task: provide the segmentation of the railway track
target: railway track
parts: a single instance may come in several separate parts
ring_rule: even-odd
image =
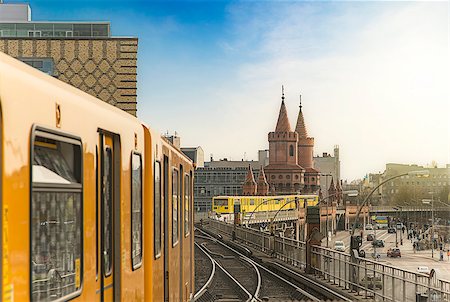
[[[325,295],[319,291],[310,289],[304,289],[305,285],[298,285],[288,280],[287,278],[275,273],[229,246],[204,232],[199,235],[200,231],[199,229],[196,236],[197,245],[201,247],[204,252],[233,276],[235,280],[251,294],[247,297],[237,296],[233,297],[234,301],[320,301],[329,300],[329,295]],[[217,284],[215,285],[204,285],[209,288],[201,295],[196,294],[194,298],[198,301],[216,301],[212,293],[216,290]],[[343,300],[351,301],[343,296]]]

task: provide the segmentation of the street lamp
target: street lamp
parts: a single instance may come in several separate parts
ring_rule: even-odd
[[[283,198],[281,197],[277,197],[279,198],[269,198],[265,200],[263,200],[263,202],[256,206],[256,208],[251,212],[250,216],[247,220],[247,222],[250,222],[253,215],[260,206],[269,202],[270,201],[278,200],[282,200]],[[244,220],[243,223],[244,225]]]
[[[432,195],[431,201],[430,199],[422,199],[422,203],[426,204],[430,204],[431,202],[432,221],[431,224],[431,238],[432,256],[433,260],[434,258],[434,192],[430,192],[428,193]]]
[[[329,200],[327,200],[326,206],[326,214],[327,212],[326,221],[326,230],[327,244],[327,248],[329,247],[329,243],[328,228],[328,219],[329,207],[328,209]],[[319,175],[321,176],[325,176],[326,178],[326,192],[328,196],[325,198],[327,199],[330,197],[331,197],[328,193],[328,177],[333,175],[331,174],[320,173]],[[334,196],[337,194],[331,194]]]

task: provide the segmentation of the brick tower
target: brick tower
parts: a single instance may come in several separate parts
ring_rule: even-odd
[[[298,151],[297,153],[298,134],[291,129],[284,100],[284,86],[282,89],[282,100],[277,123],[275,131],[268,134],[269,146],[269,164],[265,169],[265,170],[270,186],[274,188],[275,194],[289,194],[298,193],[302,190],[304,182],[303,179],[304,170],[298,163]]]
[[[257,184],[256,184],[251,166],[249,165],[248,173],[246,177],[246,179],[243,185],[243,195],[256,195],[257,188]]]
[[[305,170],[304,179],[304,193],[315,193],[318,191],[320,184],[320,179],[319,172],[313,168],[313,160],[314,138],[308,136],[303,115],[302,111],[301,96],[300,94],[300,108],[299,112],[295,131],[298,135],[298,165],[302,166]]]

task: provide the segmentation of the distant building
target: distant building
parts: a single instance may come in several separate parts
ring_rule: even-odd
[[[259,170],[263,163],[256,161],[229,161],[226,159],[222,159],[224,160],[205,162],[203,167],[199,167],[195,170],[194,187],[194,207],[197,212],[204,212],[211,210],[212,197],[216,196],[223,195],[232,195],[236,196],[243,195],[243,185],[249,171],[248,168],[250,166],[254,175],[259,177]]]
[[[403,190],[409,194],[411,200],[419,201],[424,198],[430,199],[433,194],[437,199],[444,187],[450,186],[450,164],[440,168],[436,166],[432,167],[427,167],[419,166],[414,164],[410,165],[404,164],[388,163],[385,170],[382,174],[381,179],[383,181],[393,176],[414,171],[429,170],[427,177],[421,176],[410,176],[408,175],[397,178],[389,182],[382,186],[380,191],[382,198],[382,203],[390,203],[394,201],[395,195],[400,193]]]
[[[332,178],[335,184],[341,180],[340,175],[340,165],[339,150],[339,146],[334,146],[334,155],[324,152],[321,156],[315,156],[313,160],[314,164],[314,168],[320,171],[320,187],[322,193],[327,192],[329,189]]]
[[[204,166],[204,153],[203,149],[199,146],[197,147],[183,147],[182,146],[181,151],[192,160],[196,167],[197,168],[203,168]]]
[[[18,59],[38,69],[125,111],[136,116],[137,92],[136,88],[137,78],[137,53],[138,39],[134,37],[115,37],[111,36],[110,22],[57,22],[31,21],[31,9],[28,4],[16,3],[4,3],[0,2],[0,51]]]

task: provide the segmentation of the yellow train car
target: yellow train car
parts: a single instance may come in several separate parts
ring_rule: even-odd
[[[0,52],[0,170],[0,221],[2,228],[0,235],[0,290],[2,301],[187,301],[192,299],[194,288],[193,231],[193,167],[189,159],[140,121],[126,113],[12,58]]]
[[[281,195],[279,196],[221,196],[213,197],[212,206],[213,212],[218,213],[223,220],[231,221],[232,217],[230,214],[236,213],[240,213],[242,217],[246,214],[261,212],[275,212],[281,209],[283,211],[287,211],[295,209],[297,205],[301,208],[318,205],[319,200],[317,195]]]

